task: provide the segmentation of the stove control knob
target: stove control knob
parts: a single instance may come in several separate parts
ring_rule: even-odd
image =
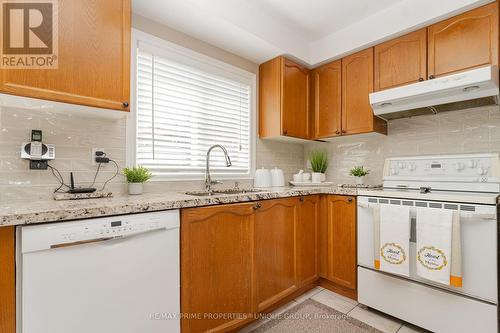
[[[406,167],[405,163],[401,162],[398,163],[398,168],[400,169],[404,169]]]
[[[464,164],[462,163],[456,163],[455,165],[455,169],[458,171],[460,171],[464,169]]]
[[[477,162],[473,160],[470,160],[468,163],[468,167],[471,168],[475,168],[477,166]]]
[[[476,170],[478,175],[482,175],[486,173],[486,172],[482,167],[478,167],[480,168],[476,168],[478,169]]]
[[[397,175],[399,172],[397,168],[392,168],[390,171],[391,175]]]
[[[408,167],[410,171],[414,171],[416,169],[416,165],[414,163],[410,163]]]

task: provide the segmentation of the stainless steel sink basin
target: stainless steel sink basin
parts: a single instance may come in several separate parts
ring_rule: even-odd
[[[242,194],[251,193],[262,192],[261,190],[251,189],[228,189],[224,190],[215,190],[211,192],[201,191],[189,191],[184,193],[188,195],[199,196],[209,196],[223,194]]]

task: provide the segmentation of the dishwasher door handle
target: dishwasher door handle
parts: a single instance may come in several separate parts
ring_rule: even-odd
[[[117,239],[121,239],[128,238],[149,233],[161,230],[167,229],[166,225],[161,227],[142,231],[129,234],[102,237],[93,239],[83,240],[67,243],[61,243],[49,245],[51,249],[62,248],[83,245],[104,242]]]

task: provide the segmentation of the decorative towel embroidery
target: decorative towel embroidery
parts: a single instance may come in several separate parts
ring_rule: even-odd
[[[402,246],[395,243],[386,243],[381,247],[380,254],[381,256],[386,262],[399,265],[403,263],[406,259],[406,254]]]
[[[448,261],[444,251],[433,246],[425,246],[418,250],[417,260],[426,268],[430,270],[441,270],[448,265]]]

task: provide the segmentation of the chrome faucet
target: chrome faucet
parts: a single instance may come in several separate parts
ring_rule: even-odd
[[[211,179],[210,170],[210,155],[211,151],[215,148],[220,148],[223,152],[225,156],[226,166],[229,167],[232,165],[230,158],[226,149],[226,148],[221,145],[213,145],[208,149],[206,157],[206,162],[205,183],[205,188],[206,192],[211,193],[212,193],[212,185],[218,184],[222,182],[218,181],[214,181]]]

